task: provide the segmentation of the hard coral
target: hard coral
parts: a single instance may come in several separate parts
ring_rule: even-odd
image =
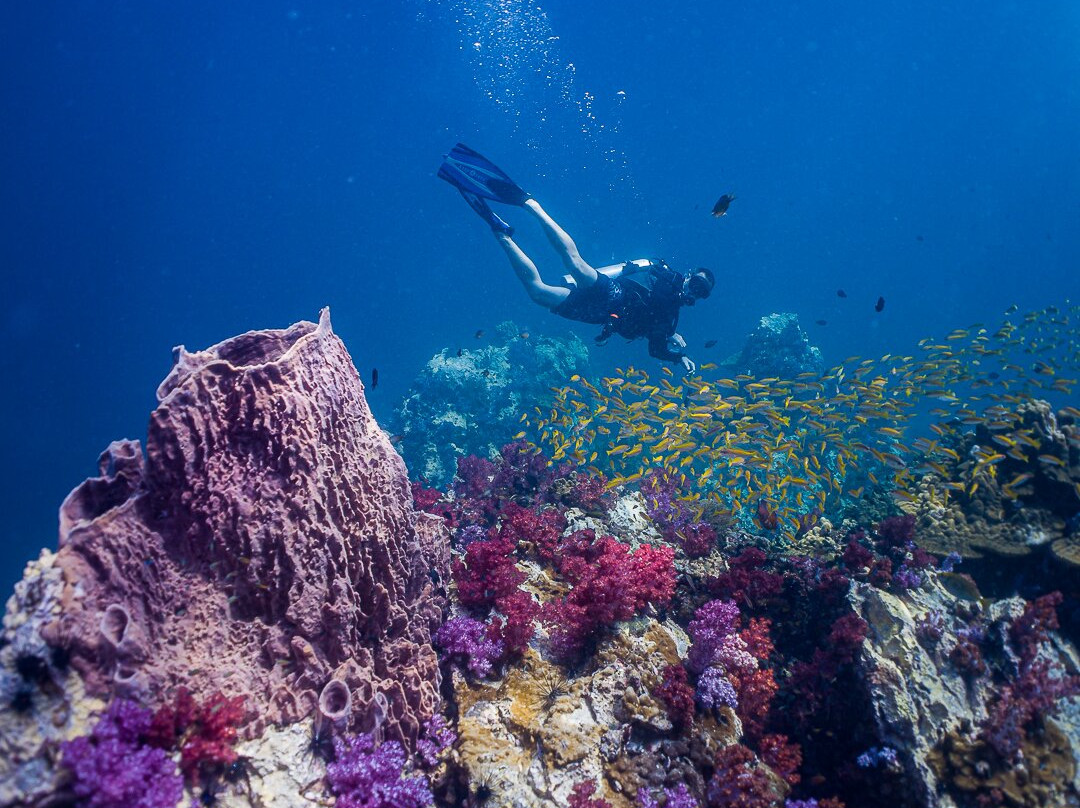
[[[62,765],[70,770],[73,779],[70,787],[78,805],[84,808],[173,808],[183,795],[183,783],[174,763],[164,750],[146,744],[146,737],[151,725],[151,712],[130,701],[119,699],[112,702],[91,733],[61,744]]]
[[[432,804],[434,798],[423,776],[404,776],[407,760],[403,747],[395,741],[388,741],[376,748],[371,735],[360,735],[347,740],[335,739],[336,761],[327,765],[327,781],[331,790],[337,797],[336,808],[421,808]]]

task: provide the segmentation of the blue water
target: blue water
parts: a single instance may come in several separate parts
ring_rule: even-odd
[[[0,7],[0,375],[6,386],[0,409],[1,492],[0,589],[6,592],[38,547],[56,545],[56,507],[113,438],[143,438],[156,387],[170,368],[172,345],[201,348],[248,329],[287,326],[327,305],[364,378],[377,366],[381,381],[368,400],[384,421],[426,359],[444,347],[474,345],[474,332],[511,318],[536,332],[561,333],[575,327],[530,304],[484,227],[435,174],[442,153],[460,139],[495,159],[565,225],[593,264],[658,254],[677,266],[709,265],[718,273],[720,294],[683,314],[682,329],[699,361],[732,352],[763,313],[794,310],[830,359],[908,350],[918,337],[997,317],[1012,302],[1031,309],[1080,297],[1080,8],[1073,2],[799,2],[658,4],[440,0],[166,3],[9,0]],[[559,272],[537,228],[519,211],[508,211],[524,245],[550,277]],[[612,344],[594,357],[598,369],[645,358],[644,347]],[[708,215],[717,196],[737,194],[727,218]]]

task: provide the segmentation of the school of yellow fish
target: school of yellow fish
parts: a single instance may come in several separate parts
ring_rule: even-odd
[[[515,438],[534,437],[554,462],[572,461],[592,472],[608,475],[610,488],[635,483],[652,469],[664,470],[676,480],[683,498],[701,513],[716,508],[749,515],[762,504],[779,518],[781,532],[792,536],[810,516],[828,513],[878,486],[905,500],[916,477],[933,471],[952,489],[972,494],[985,479],[996,479],[997,465],[1007,457],[1064,466],[1067,459],[1045,451],[1041,436],[1022,426],[1015,411],[1023,401],[1071,394],[1080,373],[1079,305],[1051,307],[1019,316],[1012,306],[997,329],[978,324],[951,332],[941,340],[923,339],[911,355],[886,355],[876,359],[850,357],[823,373],[802,373],[792,379],[723,376],[716,364],[702,364],[698,373],[677,379],[666,365],[657,380],[640,368],[619,369],[596,384],[574,374],[566,387],[553,389],[554,403],[547,409],[536,407],[520,416],[526,429]],[[956,449],[959,433],[981,425],[991,432],[994,446],[978,447],[973,457],[961,458]],[[1004,496],[1018,496],[1030,473],[999,483]],[[930,431],[908,443],[909,432],[917,428]],[[964,479],[950,479],[964,459]],[[1080,419],[1079,410],[1066,406],[1065,411]]]

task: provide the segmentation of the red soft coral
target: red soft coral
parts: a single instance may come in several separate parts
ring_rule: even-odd
[[[743,724],[744,735],[748,740],[755,741],[763,736],[765,727],[772,701],[778,689],[772,670],[760,668],[753,671],[732,676],[738,699],[738,714]]]
[[[179,748],[181,753],[180,769],[189,782],[193,782],[199,773],[220,770],[237,759],[233,745],[237,739],[237,730],[245,715],[243,696],[229,698],[219,692],[212,695],[201,705],[197,704],[187,688],[180,687],[174,705],[163,705],[154,716],[148,736],[149,743],[164,749]]]
[[[709,581],[710,590],[715,597],[760,608],[776,597],[782,591],[783,577],[779,574],[767,571],[763,568],[767,560],[766,554],[758,548],[751,547],[743,550],[740,554],[729,560],[728,571],[717,576]]]
[[[713,808],[771,808],[780,798],[773,787],[771,778],[752,752],[744,746],[737,744],[721,749],[716,757],[714,773],[708,784],[707,791],[708,807]]]
[[[664,703],[668,716],[675,728],[679,729],[689,726],[692,722],[695,711],[694,696],[694,689],[689,685],[686,670],[682,665],[669,664],[664,668],[663,681],[653,691],[653,695]]]
[[[796,743],[790,742],[787,736],[779,734],[768,734],[761,737],[758,743],[759,752],[761,759],[790,785],[794,786],[800,782],[801,777],[798,771],[802,761],[802,754],[800,746]]]
[[[774,652],[774,646],[770,634],[772,621],[768,618],[751,618],[746,628],[741,631],[740,635],[746,645],[747,651],[760,661],[766,662]]]

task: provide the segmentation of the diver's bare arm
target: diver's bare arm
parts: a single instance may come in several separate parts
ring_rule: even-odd
[[[574,241],[546,212],[535,199],[530,198],[523,204],[539,220],[548,239],[560,254],[566,267],[580,284],[588,285],[596,281],[596,270],[582,259]]]

